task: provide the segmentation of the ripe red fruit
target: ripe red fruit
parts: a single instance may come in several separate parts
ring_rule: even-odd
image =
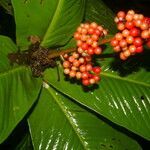
[[[127,46],[127,43],[125,39],[123,39],[119,42],[119,46],[123,48]]]
[[[114,47],[118,45],[118,40],[114,39],[110,41],[112,42],[110,44]]]
[[[88,79],[84,79],[83,81],[82,79],[82,84],[85,86],[89,86],[90,84],[90,83]]]
[[[88,44],[87,43],[83,43],[81,46],[81,47],[83,50],[87,50],[88,48]]]
[[[143,52],[143,46],[140,46],[136,48],[136,53],[140,53]]]
[[[102,52],[102,48],[101,47],[97,47],[94,49],[94,53],[97,55],[101,54]]]
[[[126,21],[125,26],[127,29],[131,29],[134,28],[134,23],[132,22],[127,22]]]
[[[140,30],[137,28],[135,27],[130,30],[130,35],[134,37],[139,36],[140,36]]]
[[[82,79],[88,79],[89,73],[87,72],[83,72],[82,75]]]
[[[138,37],[134,39],[133,44],[137,47],[141,46],[143,43],[142,39],[139,37]]]
[[[95,74],[99,74],[101,72],[101,68],[99,67],[93,67],[93,69],[92,69]]]

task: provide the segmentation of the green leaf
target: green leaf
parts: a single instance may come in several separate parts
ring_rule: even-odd
[[[83,17],[84,12],[85,0],[31,0],[24,0],[20,1],[16,0],[13,0],[12,3],[13,4],[16,23],[16,27],[17,45],[24,49],[29,45],[29,43],[27,39],[30,35],[35,35],[39,36],[42,40],[42,41],[41,45],[45,47],[62,46],[66,44],[72,36],[74,31],[81,21]]]
[[[42,93],[37,104],[28,121],[33,142],[34,148],[43,150],[48,149],[63,149],[68,150],[72,149],[81,150],[86,149],[90,150],[101,149],[101,150],[106,149],[119,149],[117,150],[124,149],[137,149],[135,150],[141,149],[139,145],[132,139],[126,135],[120,132],[113,128],[93,113],[78,105],[71,100],[50,87],[47,89],[43,89]]]
[[[104,26],[104,28],[108,29],[108,32],[112,34],[112,33],[116,33],[117,29],[116,31],[116,24],[114,22],[114,17],[115,17],[113,12],[106,6],[102,0],[87,0],[85,15],[85,20],[88,21],[93,21],[98,23],[103,26]]]
[[[47,81],[54,87],[63,93],[74,99],[81,104],[87,107],[104,116],[113,122],[120,125],[149,140],[150,138],[150,108],[150,72],[145,70],[147,69],[141,68],[144,64],[146,60],[144,59],[145,57],[140,56],[143,60],[135,58],[134,62],[130,63],[129,64],[130,58],[126,63],[122,63],[120,67],[119,67],[119,63],[114,63],[114,67],[112,67],[111,62],[113,65],[113,60],[109,58],[103,59],[100,61],[102,66],[101,81],[98,86],[92,88],[88,91],[84,89],[81,85],[74,83],[76,82],[72,82],[67,81],[63,74],[62,66],[59,66],[59,71],[61,79],[60,81],[57,81],[57,71],[50,69],[46,71],[45,76],[45,80]],[[129,73],[129,75],[124,76],[120,76],[114,71],[117,67],[117,66],[125,72],[126,74]],[[125,67],[133,71],[133,73],[128,70],[125,71]],[[137,71],[134,67],[136,66],[140,68]],[[137,65],[137,61],[139,61],[139,65]],[[150,55],[146,54],[147,58]],[[150,61],[145,64],[150,64]],[[111,49],[109,46],[107,50]]]
[[[14,52],[18,49],[17,48],[13,42],[8,38],[3,36],[0,36],[0,143],[2,143],[9,135],[16,126],[22,119],[29,110],[37,98],[40,90],[41,88],[41,79],[39,79],[33,78],[29,69],[29,68],[21,66],[10,66],[9,61],[7,57],[8,53]]]

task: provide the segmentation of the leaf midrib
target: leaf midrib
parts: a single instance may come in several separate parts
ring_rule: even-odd
[[[59,10],[61,6],[61,5],[64,0],[59,0],[57,7],[54,13],[54,15],[48,26],[48,28],[46,32],[44,37],[43,38],[42,43],[41,41],[41,46],[43,46],[43,42],[44,42],[46,38],[47,40],[47,36],[49,36],[49,33],[51,29],[52,26],[53,28],[53,24],[54,24],[56,19],[54,18],[58,18],[57,17],[59,13]]]
[[[55,100],[58,105],[62,111],[63,113],[66,117],[68,121],[73,129],[79,140],[82,144],[83,148],[86,150],[86,148],[84,144],[84,143],[80,137],[80,136],[76,130],[75,128],[76,128],[69,119],[69,118],[64,109],[59,102],[56,97],[53,93],[51,89],[49,88],[47,89],[52,96]]]
[[[127,78],[123,78],[117,75],[115,75],[105,72],[101,72],[101,75],[105,77],[112,78],[118,80],[124,81],[136,84],[147,87],[150,87],[150,84],[143,82],[131,79]]]

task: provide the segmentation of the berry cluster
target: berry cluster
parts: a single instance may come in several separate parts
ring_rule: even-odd
[[[112,39],[111,44],[114,48],[115,53],[116,52],[120,52],[120,57],[122,60],[126,60],[130,55],[133,55],[137,53],[141,53],[143,50],[143,44],[147,43],[148,45],[150,41],[150,19],[146,17],[145,17],[141,14],[136,14],[133,10],[129,10],[126,14],[124,11],[120,11],[118,12],[116,17],[115,18],[115,22],[117,23],[117,27],[120,32],[116,34],[114,38]]]
[[[95,84],[99,82],[100,80],[100,76],[101,68],[98,66],[93,66],[92,61],[92,57],[94,54],[98,55],[102,53],[102,48],[98,46],[98,41],[101,36],[105,36],[107,33],[107,31],[101,26],[100,26],[94,22],[90,23],[88,23],[82,24],[78,27],[76,33],[75,31],[74,37],[77,41],[77,51],[70,54],[66,54],[62,57],[66,60],[63,62],[64,72],[65,74],[70,76],[71,78],[75,78],[79,80],[82,80],[82,84],[85,86],[87,86]]]

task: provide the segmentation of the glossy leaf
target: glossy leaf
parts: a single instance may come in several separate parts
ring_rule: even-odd
[[[90,150],[97,149],[119,149],[117,150],[124,149],[137,149],[135,150],[141,149],[139,145],[132,139],[126,135],[114,129],[109,125],[103,121],[97,116],[91,112],[73,102],[72,100],[66,97],[50,87],[47,89],[43,89],[42,93],[37,105],[29,118],[29,125],[32,138],[33,141],[34,149],[39,149],[43,150],[48,149],[63,149],[68,150],[72,149],[81,150],[86,149]]]
[[[103,26],[104,26],[104,28],[108,29],[108,32],[112,34],[112,33],[116,33],[116,24],[114,22],[114,14],[105,4],[102,0],[87,0],[87,2],[85,14],[85,20],[88,21],[94,21],[98,23]]]
[[[13,42],[8,38],[3,36],[0,36],[0,143],[2,143],[9,135],[16,126],[22,119],[29,110],[37,98],[41,87],[41,80],[39,79],[33,78],[29,69],[29,68],[21,66],[10,66],[9,61],[7,57],[8,53],[14,52],[18,49],[17,48]]]
[[[72,36],[73,33],[81,21],[83,17],[84,10],[85,0],[40,0],[22,0],[24,1],[13,0],[12,3],[13,4],[16,23],[16,27],[17,45],[24,49],[29,45],[29,43],[27,39],[30,35],[35,35],[39,36],[42,40],[42,41],[41,45],[45,47],[61,46],[67,43]]]
[[[119,64],[119,62],[115,63],[112,58],[101,59],[102,70],[101,77],[101,81],[98,86],[90,89],[85,89],[80,85],[73,82],[69,82],[69,79],[65,78],[63,74],[62,66],[59,66],[59,72],[61,77],[61,81],[57,81],[57,70],[48,70],[45,74],[45,78],[50,84],[63,93],[74,99],[78,102],[93,110],[109,119],[113,122],[118,124],[149,140],[150,138],[150,108],[150,73],[143,68],[145,63],[150,64],[148,57],[150,55],[146,54],[147,58],[146,60],[144,56],[139,56],[143,58],[143,59],[134,58],[134,61],[132,62],[132,58],[124,63]],[[124,71],[125,75],[123,76],[118,75],[119,70],[117,67]],[[107,50],[109,51],[112,48],[108,47],[105,54],[107,58]],[[136,63],[139,61],[139,64]],[[133,67],[139,67],[138,68]]]

